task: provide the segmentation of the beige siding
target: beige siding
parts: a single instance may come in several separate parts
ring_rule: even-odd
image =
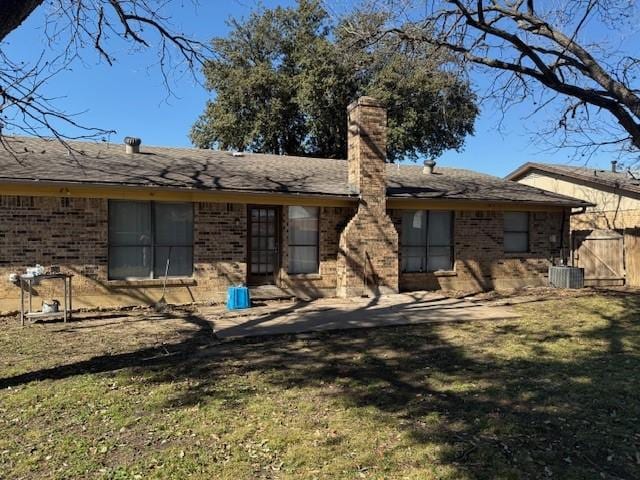
[[[633,198],[622,194],[603,190],[555,177],[553,175],[536,172],[532,172],[517,181],[520,183],[594,203],[596,207],[589,207],[585,215],[579,215],[572,218],[572,228],[581,230],[598,228],[615,229],[633,228],[639,225],[640,219],[640,199]]]

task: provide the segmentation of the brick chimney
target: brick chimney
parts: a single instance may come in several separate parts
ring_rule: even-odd
[[[386,143],[387,111],[379,101],[371,97],[361,97],[356,101],[350,104],[347,109],[348,119],[348,144],[349,184],[354,191],[364,196],[374,196],[379,197],[385,193],[385,177]]]
[[[337,268],[337,295],[342,297],[396,293],[398,289],[398,236],[395,227],[386,212],[386,135],[387,121],[386,108],[377,100],[370,97],[362,97],[348,106],[348,182],[354,193],[359,193],[358,210],[342,232],[340,238]]]

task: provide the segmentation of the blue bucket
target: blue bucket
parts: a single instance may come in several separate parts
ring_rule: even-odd
[[[228,288],[227,297],[227,306],[228,310],[236,310],[249,308],[251,305],[249,290],[246,286],[233,286]]]

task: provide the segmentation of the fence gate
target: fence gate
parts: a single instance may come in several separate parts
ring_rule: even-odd
[[[612,230],[595,230],[587,232],[573,232],[573,265],[585,269],[585,286],[617,286],[625,284],[624,252],[624,236]]]

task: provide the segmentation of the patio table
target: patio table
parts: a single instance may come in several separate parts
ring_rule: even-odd
[[[26,320],[34,321],[40,319],[53,319],[62,318],[65,323],[71,318],[72,306],[72,281],[73,275],[64,273],[48,273],[41,275],[29,275],[25,274],[18,277],[20,285],[21,297],[20,301],[21,305],[21,325],[24,326]],[[63,310],[59,312],[46,313],[44,312],[33,312],[32,300],[33,294],[33,285],[39,283],[44,280],[61,280],[64,285],[64,293]],[[25,286],[28,293],[28,308],[25,312]]]

